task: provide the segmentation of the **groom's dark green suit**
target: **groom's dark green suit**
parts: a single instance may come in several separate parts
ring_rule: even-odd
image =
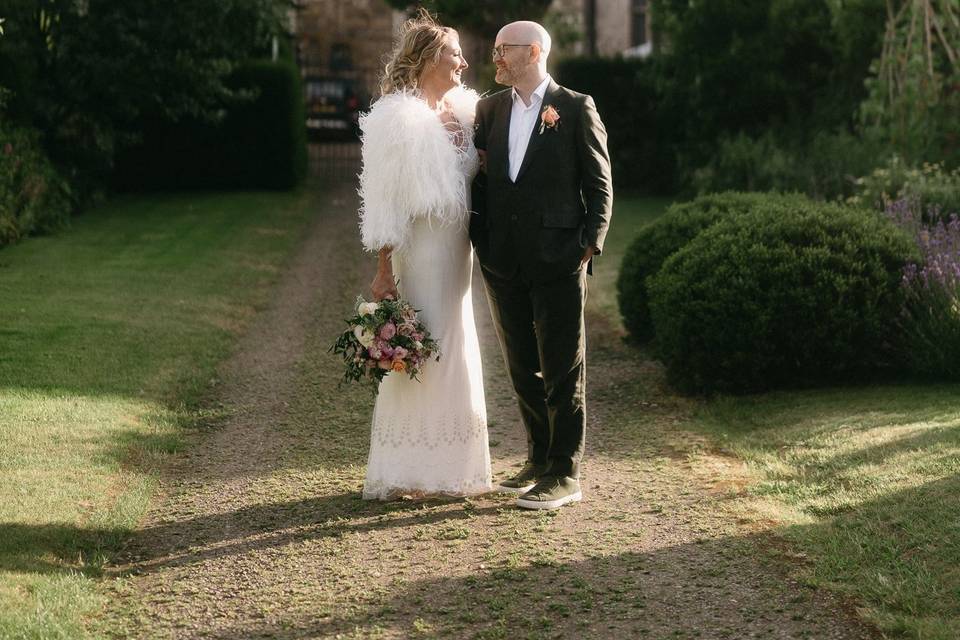
[[[475,144],[485,155],[485,169],[474,182],[470,234],[480,262],[495,325],[527,433],[528,461],[540,466],[549,463],[549,474],[578,477],[585,439],[585,340],[583,308],[586,297],[586,272],[580,263],[589,245],[600,254],[612,211],[612,182],[605,130],[591,97],[565,89],[551,80],[544,94],[540,112],[552,106],[560,116],[557,126],[541,128],[541,116],[536,119],[516,181],[510,179],[508,141],[513,97],[510,88],[481,100],[477,105]]]

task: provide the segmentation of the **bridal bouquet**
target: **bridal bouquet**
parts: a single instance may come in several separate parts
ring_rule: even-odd
[[[360,381],[366,378],[373,382],[375,390],[378,384],[389,372],[406,373],[412,379],[416,379],[427,359],[433,357],[439,361],[440,355],[437,342],[431,338],[423,323],[418,320],[416,311],[407,301],[386,299],[379,302],[367,302],[359,296],[356,307],[356,315],[346,320],[349,328],[339,336],[330,351],[342,357],[345,366],[344,381]]]

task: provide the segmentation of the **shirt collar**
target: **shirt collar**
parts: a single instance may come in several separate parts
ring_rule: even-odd
[[[543,80],[532,93],[531,98],[531,106],[537,102],[542,102],[544,96],[548,85],[552,79],[548,73]],[[522,106],[526,107],[515,88],[513,88],[511,92],[513,101],[515,102],[519,101]]]

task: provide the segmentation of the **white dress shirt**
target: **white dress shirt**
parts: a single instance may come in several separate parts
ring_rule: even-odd
[[[533,92],[529,106],[526,105],[515,89],[512,90],[512,107],[509,128],[508,142],[509,174],[510,179],[515,182],[525,155],[529,143],[533,128],[539,125],[539,118],[544,95],[551,78],[548,74]]]

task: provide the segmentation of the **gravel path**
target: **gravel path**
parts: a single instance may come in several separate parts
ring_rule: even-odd
[[[338,386],[338,367],[326,350],[357,294],[366,290],[374,264],[359,248],[352,183],[324,187],[322,211],[266,311],[261,312],[222,371],[219,400],[227,417],[220,426],[191,435],[191,444],[164,469],[161,494],[111,575],[112,606],[103,624],[116,637],[169,638],[644,638],[875,638],[879,635],[858,623],[848,606],[793,581],[773,538],[754,523],[738,522],[725,507],[743,481],[738,463],[710,454],[704,443],[681,427],[691,407],[664,389],[657,365],[639,359],[598,316],[589,317],[588,450],[583,477],[585,502],[549,514],[516,510],[507,496],[491,495],[474,499],[370,503],[359,500],[372,400],[364,389]],[[522,462],[524,442],[478,280],[473,290],[481,335],[495,473],[506,474]]]

